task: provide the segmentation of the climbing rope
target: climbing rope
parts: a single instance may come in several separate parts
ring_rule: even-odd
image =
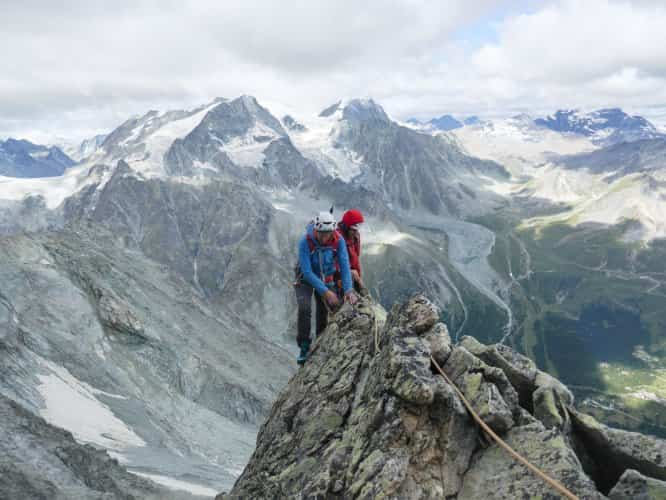
[[[553,479],[514,450],[504,441],[482,420],[462,393],[441,368],[432,355],[430,360],[437,370],[453,388],[473,418],[478,424],[493,440],[516,460],[524,465],[537,476],[556,490],[565,497],[571,500],[579,500],[579,498],[559,482]]]
[[[380,352],[379,345],[379,331],[378,324],[376,316],[376,312],[374,315],[373,313],[373,325],[374,335],[375,351],[375,355],[376,355]]]
[[[549,485],[559,493],[570,500],[581,500],[574,494],[559,482],[549,476],[518,453],[495,433],[481,418],[472,407],[464,395],[446,374],[431,354],[430,358],[432,363],[441,376],[449,383],[461,400],[468,411],[479,426],[502,448],[517,461],[524,465],[539,478]],[[373,323],[375,351],[376,356],[379,352],[379,329],[376,314],[373,314]]]

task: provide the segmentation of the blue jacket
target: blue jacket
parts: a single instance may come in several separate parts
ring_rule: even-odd
[[[303,275],[303,279],[315,289],[319,295],[323,295],[329,288],[324,281],[325,277],[334,275],[336,271],[335,260],[336,257],[339,265],[343,291],[346,293],[353,289],[348,254],[345,240],[340,236],[337,247],[337,256],[334,257],[333,249],[329,246],[324,245],[320,245],[314,234],[314,228],[313,224],[308,224],[305,237],[304,235],[299,242],[299,263],[301,271]],[[314,252],[311,252],[307,238],[308,234],[315,245]],[[320,276],[320,271],[323,271],[323,276]],[[336,284],[332,281],[331,286]],[[321,258],[321,269],[320,266],[320,256]]]

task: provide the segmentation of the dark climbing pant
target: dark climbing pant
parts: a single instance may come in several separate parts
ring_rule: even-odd
[[[313,287],[306,283],[302,282],[295,287],[298,306],[297,325],[298,330],[297,337],[297,342],[299,347],[303,341],[307,341],[311,339],[310,333],[311,329],[312,305],[312,297],[314,294],[316,313],[316,335],[318,336],[326,327],[328,318],[328,314],[322,297],[314,291]]]

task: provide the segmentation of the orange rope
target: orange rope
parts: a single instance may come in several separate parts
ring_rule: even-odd
[[[578,500],[580,499],[559,482],[553,479],[515,451],[492,430],[479,416],[472,407],[463,394],[453,382],[448,377],[436,361],[432,355],[431,360],[436,369],[454,389],[473,418],[490,437],[501,447],[510,454],[513,458],[527,467],[532,472],[545,482],[551,486],[562,495],[570,500]]]

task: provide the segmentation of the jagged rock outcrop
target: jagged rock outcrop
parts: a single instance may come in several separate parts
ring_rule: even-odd
[[[448,498],[467,499],[490,498],[559,498],[559,494],[481,433],[453,389],[433,368],[431,355],[466,396],[475,410],[511,447],[579,497],[589,499],[604,498],[614,486],[616,498],[629,498],[627,492],[659,491],[663,474],[664,440],[608,428],[571,409],[573,398],[566,387],[537,368],[530,360],[502,345],[486,346],[468,337],[454,347],[435,307],[422,296],[415,296],[401,306],[394,306],[384,323],[375,317],[375,306],[366,300],[355,308],[345,304],[314,345],[312,356],[281,393],[260,432],[253,456],[231,492],[218,495],[218,500],[235,498]],[[605,470],[612,459],[613,468]]]
[[[612,500],[654,500],[666,498],[666,482],[661,481],[644,476],[631,468],[624,472],[619,481],[610,493],[608,497]]]

